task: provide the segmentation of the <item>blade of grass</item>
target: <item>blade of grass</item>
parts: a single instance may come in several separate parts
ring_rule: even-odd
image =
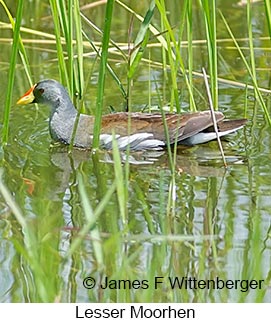
[[[226,84],[228,85],[237,87],[245,89],[254,90],[254,86],[249,84],[236,81],[223,78],[219,77],[218,76],[218,81],[222,83],[222,84]],[[258,90],[263,93],[270,94],[271,94],[271,90],[266,88],[258,87]],[[203,77],[203,75],[202,73],[193,71],[193,75],[200,77]],[[208,74],[207,77],[209,78]]]
[[[141,25],[135,40],[134,44],[134,48],[132,51],[132,53],[129,61],[128,78],[132,78],[136,70],[143,55],[144,50],[146,47],[148,41],[149,35],[149,26],[151,21],[154,14],[155,4],[155,0],[152,0],[151,2],[148,10]]]
[[[98,84],[98,89],[96,105],[96,109],[94,127],[94,134],[92,147],[96,150],[99,146],[99,142],[100,132],[102,117],[103,97],[104,93],[105,81],[105,75],[108,53],[110,35],[111,23],[113,14],[114,0],[108,0],[106,6],[106,13],[104,27],[104,31],[102,45],[101,61],[100,64]]]
[[[167,11],[166,9],[164,0],[160,0],[162,1],[156,1],[156,4],[163,19],[163,22],[168,32],[167,32],[165,36],[168,50],[167,51],[170,68],[170,71],[172,86],[171,104],[170,104],[172,112],[174,107],[175,106],[178,113],[180,113],[180,105],[178,88],[177,81],[177,69],[175,64],[176,62],[175,55],[171,47],[171,42],[173,39],[174,43],[173,47],[177,50],[175,51],[179,52],[179,49],[171,27],[167,18]],[[182,65],[182,60],[178,61],[179,64]],[[177,56],[180,57],[180,55]]]
[[[50,5],[54,23],[55,31],[55,36],[57,52],[58,60],[59,71],[61,82],[62,84],[66,84],[69,92],[71,95],[72,91],[69,80],[63,50],[61,40],[61,31],[59,19],[59,5],[58,1],[50,0],[49,1]]]
[[[247,3],[246,9],[247,7],[247,21],[249,40],[250,59],[251,69],[251,71],[255,80],[256,81],[257,81],[256,70],[255,61],[254,48],[253,41],[252,22],[251,5],[249,0]]]
[[[2,135],[2,141],[5,145],[6,144],[8,139],[9,119],[10,111],[12,96],[12,89],[13,91],[15,73],[17,56],[19,44],[20,29],[22,18],[24,1],[23,0],[19,0],[16,12],[16,19],[14,28],[13,41],[11,55],[9,72],[8,77],[8,83],[7,92],[4,110],[3,126]]]
[[[243,53],[228,24],[224,16],[220,10],[219,12],[221,17],[226,27],[228,32],[234,43],[236,48],[237,49],[246,68],[252,80],[255,91],[257,95],[257,99],[258,99],[263,109],[265,115],[270,126],[271,126],[271,118],[269,114],[269,112],[267,108],[262,95],[257,85],[257,80],[256,80],[250,67],[246,60],[246,59]]]
[[[161,34],[158,29],[157,29],[152,25],[150,23],[149,28],[150,30],[153,35],[156,35],[156,37],[160,43],[161,43],[164,48],[168,49],[166,40],[165,39]],[[140,15],[138,14],[132,9],[122,2],[118,0],[116,0],[116,3],[123,7],[126,10],[134,15],[138,20],[142,22],[145,19]]]
[[[177,82],[177,74],[175,62],[176,58],[180,69],[185,81],[191,100],[192,105],[191,109],[196,111],[196,107],[193,95],[193,93],[187,74],[179,48],[172,28],[167,17],[167,12],[164,0],[156,0],[156,5],[159,11],[166,29],[168,31],[166,35],[168,56],[170,64],[171,73],[171,77],[173,85],[174,91],[174,96],[176,104],[176,108],[178,113],[180,112],[179,98],[177,85],[176,80]],[[171,45],[172,41],[172,46],[175,50],[174,54]]]
[[[26,75],[28,79],[30,85],[32,85],[33,84],[31,76],[29,61],[26,53],[24,45],[20,36],[19,34],[19,52]],[[14,32],[15,26],[15,22],[12,15],[9,10],[5,3],[1,0],[0,1],[0,2],[4,8],[4,10],[5,10],[13,30]],[[21,32],[21,27],[20,30]]]
[[[127,204],[128,186],[124,184],[126,184],[130,183],[128,181],[124,182],[124,178],[123,173],[121,160],[120,153],[115,137],[114,136],[112,144],[113,148],[114,170],[115,174],[117,190],[117,196],[119,204],[120,212],[121,217],[124,224],[127,222]],[[128,156],[126,155],[129,159],[129,154]],[[127,163],[129,162],[127,159]]]
[[[269,36],[271,40],[271,2],[268,0],[264,0],[265,9],[266,11],[266,15],[268,23],[267,25],[269,32]]]
[[[3,181],[3,169],[0,169],[0,192],[13,214],[22,228],[22,231],[24,239],[24,248],[20,250],[23,256],[24,255],[32,270],[35,279],[35,283],[37,287],[38,294],[43,302],[47,302],[51,301],[48,293],[46,287],[44,274],[43,270],[38,261],[39,257],[36,247],[38,243],[37,244],[36,238],[34,232],[29,225],[26,220],[22,212],[17,204],[14,199],[11,193],[5,185]],[[18,248],[22,248],[19,245]]]
[[[81,99],[83,95],[84,83],[84,79],[83,58],[83,41],[82,28],[80,12],[80,4],[78,0],[74,0],[74,10],[73,8],[74,18],[75,29],[76,39],[76,48],[77,52],[76,53],[77,55],[75,73],[74,78],[75,76],[75,82],[76,88],[79,94],[79,99]]]
[[[217,178],[213,177],[207,179],[207,186],[206,207],[206,215],[205,213],[206,221],[206,230],[208,231],[203,233],[210,235],[210,242],[212,253],[213,260],[216,268],[219,268],[218,254],[217,249],[217,239],[214,228],[214,219],[217,215],[217,205],[219,197],[219,191],[217,188],[218,184],[217,183]]]
[[[132,96],[131,90],[132,88],[132,79],[142,58],[145,49],[148,43],[149,37],[149,27],[154,13],[155,5],[155,0],[152,0],[150,4],[146,14],[138,32],[135,40],[133,49],[128,51],[129,58],[128,59],[127,85],[127,104],[126,111],[130,112],[132,104],[131,100]],[[127,186],[129,182],[128,178],[129,174],[129,156],[130,152],[128,147],[126,154],[126,181]],[[130,133],[131,125],[131,120],[129,116],[128,123],[128,133]],[[125,216],[123,213],[123,221]]]
[[[92,223],[93,224],[93,228],[89,231],[89,233],[92,239],[92,242],[94,254],[99,268],[102,268],[104,263],[103,258],[103,252],[101,244],[101,240],[100,233],[98,228],[95,224],[97,217],[94,213],[92,208],[88,197],[86,191],[82,175],[78,173],[78,184],[79,192],[82,204],[82,205],[88,226]]]
[[[92,28],[100,35],[102,36],[103,35],[103,31],[97,26],[88,18],[81,12],[80,13],[81,16],[87,24]],[[111,39],[110,40],[110,44],[115,47],[124,59],[127,60],[126,54],[125,53],[121,46],[118,45],[118,43]],[[86,34],[83,35],[87,38],[86,39],[90,42],[91,47],[92,47],[95,49],[93,45],[94,44]],[[96,53],[96,50],[95,51]]]
[[[112,196],[116,189],[116,184],[114,181],[112,184],[94,211],[94,212],[91,211],[92,209],[89,203],[87,195],[86,196],[84,186],[82,178],[79,174],[78,181],[80,185],[80,190],[79,192],[82,200],[84,211],[85,212],[86,211],[87,222],[85,224],[79,232],[77,237],[73,241],[65,257],[67,259],[74,253],[81,244],[90,230],[95,224],[97,220],[108,204]]]
[[[186,2],[185,0],[187,6],[187,10],[183,10],[184,12],[186,11],[187,12],[186,16],[187,30],[188,50],[188,70],[189,80],[191,91],[191,95],[189,96],[190,104],[190,111],[196,111],[195,106],[193,106],[193,98],[193,70],[193,18],[192,1],[187,0]],[[179,39],[181,39],[181,35],[180,33]]]
[[[127,94],[122,84],[120,79],[118,77],[112,68],[109,64],[108,61],[106,65],[106,66],[109,73],[115,81],[117,84],[125,100],[127,98]],[[98,49],[91,39],[89,37],[83,30],[82,32],[84,36],[89,42],[91,46],[96,53],[98,57],[102,57],[101,56]],[[81,17],[83,17],[86,21],[90,21],[84,16],[81,12]]]
[[[212,100],[211,93],[209,87],[207,76],[205,69],[203,67],[202,71],[203,71],[204,80],[208,97],[209,105],[211,113],[214,128],[217,138],[217,140],[221,154],[225,168],[227,165],[223,149],[220,138],[218,134],[218,131],[216,119],[214,111],[214,108]]]
[[[207,36],[207,44],[209,61],[210,71],[209,76],[210,74],[211,86],[212,100],[215,111],[218,109],[218,87],[217,72],[218,74],[217,67],[217,56],[216,33],[216,5],[215,0],[209,1],[211,0],[202,0],[201,2],[204,14],[206,34]]]
[[[82,101],[84,85],[83,54],[83,46],[82,31],[80,11],[78,0],[68,0],[68,10],[64,1],[59,1],[53,4],[52,11],[54,18],[56,34],[60,36],[61,32],[60,28],[61,26],[65,39],[65,45],[67,49],[68,57],[67,67],[64,58],[62,45],[56,40],[57,44],[58,60],[60,64],[61,75],[62,73],[61,79],[65,78],[71,97],[74,98],[74,92],[78,93],[76,105],[81,107],[77,110],[81,113],[84,112],[83,109]],[[71,152],[79,119],[79,112],[74,125],[70,146],[69,144],[69,152]],[[73,32],[75,29],[75,37],[76,45],[73,49],[74,40],[73,39]],[[58,17],[55,17],[55,9],[58,13]]]
[[[65,47],[68,55],[67,66],[67,77],[66,84],[68,85],[69,93],[72,98],[74,97],[74,88],[73,83],[74,79],[73,75],[74,69],[74,62],[73,39],[73,0],[68,0],[67,7],[66,6],[65,1],[58,1],[57,3],[58,15],[61,27],[64,35],[65,43]],[[66,67],[66,61],[62,62]],[[58,58],[62,56],[59,56],[58,54]]]

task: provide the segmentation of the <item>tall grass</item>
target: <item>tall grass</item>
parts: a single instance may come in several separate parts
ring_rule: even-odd
[[[191,90],[191,94],[189,98],[190,106],[190,110],[192,111],[196,111],[196,108],[194,103],[193,105],[194,100],[193,95],[193,17],[192,2],[190,1],[185,1],[186,6],[186,8],[184,4],[184,8],[181,21],[183,21],[182,25],[180,27],[180,35],[182,34],[181,32],[184,27],[181,27],[185,25],[187,26],[187,39],[188,47],[187,45],[188,65],[188,71],[189,79]],[[179,42],[181,42],[181,36]],[[186,10],[184,9],[187,8]]]
[[[98,89],[96,105],[95,121],[94,126],[93,148],[95,149],[99,147],[99,139],[101,128],[103,101],[105,82],[105,75],[107,63],[108,51],[110,35],[111,24],[113,13],[114,4],[114,0],[108,0],[106,6],[104,29],[102,44],[102,49],[100,66],[99,71]]]
[[[79,0],[69,0],[66,7],[65,1],[54,1],[50,0],[50,4],[52,15],[54,22],[59,71],[61,83],[66,84],[70,95],[73,99],[77,95],[76,105],[78,109],[78,115],[75,122],[70,146],[71,151],[78,124],[79,118],[79,113],[83,112],[83,106],[82,102],[84,87],[84,77],[83,54],[83,39],[79,4]],[[64,47],[67,54],[67,63],[64,53]],[[62,43],[62,36],[64,34],[65,44]],[[76,46],[74,46],[74,37],[75,41]]]
[[[59,8],[59,3],[65,3],[63,2],[50,0],[50,5],[52,13],[52,17],[54,21],[55,38],[57,51],[58,63],[59,69],[60,81],[67,86],[70,94],[71,96],[73,93],[73,89],[70,84],[63,50],[61,40],[61,26],[60,19],[64,17],[66,17],[66,12],[65,12],[63,7]],[[70,55],[74,54],[71,51],[71,40],[70,40],[73,36],[70,29],[66,24],[66,20],[62,19],[62,25],[64,29],[66,32],[65,34],[68,47],[68,52]],[[72,55],[68,58],[72,61],[73,57]],[[71,75],[70,79],[73,80],[73,75]],[[67,32],[70,31],[70,33]],[[60,11],[60,16],[59,14]]]
[[[251,78],[254,90],[255,90],[257,97],[266,117],[269,124],[271,127],[271,118],[266,106],[265,101],[261,92],[258,86],[257,81],[256,75],[254,75],[253,68],[249,64],[246,59],[244,54],[241,49],[228,24],[225,18],[222,13],[220,11],[220,15],[225,25],[230,36],[233,41],[235,46],[238,51],[243,62]],[[252,41],[250,38],[250,43],[252,46]],[[249,37],[252,37],[251,33]]]
[[[4,113],[3,125],[2,136],[2,141],[4,144],[7,143],[8,137],[9,124],[10,106],[11,108],[12,93],[14,84],[14,80],[16,68],[16,64],[19,45],[20,39],[20,29],[23,13],[23,6],[24,2],[23,0],[19,0],[16,12],[16,19],[15,24],[12,18],[7,7],[2,0],[1,3],[4,7],[10,19],[12,26],[14,26],[13,41],[10,62],[10,66],[8,78],[8,85],[5,104]]]
[[[266,0],[264,0],[264,2],[266,13],[266,17],[268,22],[267,27],[268,27],[270,39],[271,39],[271,6],[270,1]]]
[[[3,169],[0,169],[0,192],[6,202],[10,208],[12,212],[16,218],[22,229],[22,242],[15,244],[17,251],[24,256],[27,262],[31,269],[35,285],[35,289],[37,290],[37,297],[36,301],[48,302],[53,301],[52,290],[47,288],[51,284],[48,284],[48,278],[39,262],[40,253],[39,255],[40,249],[38,245],[36,233],[35,233],[34,229],[24,216],[20,208],[14,200],[12,195],[6,186],[3,181]]]
[[[209,65],[211,84],[212,102],[213,100],[214,109],[217,110],[218,108],[218,82],[217,78],[218,78],[217,55],[217,42],[216,29],[217,31],[216,24],[216,1],[214,0],[210,1],[206,0],[201,1],[203,9],[204,14],[205,26],[206,30],[207,44],[209,61]]]
[[[129,150],[126,157],[126,167],[123,166],[120,153],[114,142],[113,149],[113,158],[114,164],[108,176],[109,171],[99,163],[99,151],[92,155],[93,170],[97,184],[96,197],[88,195],[89,179],[80,168],[75,171],[75,186],[78,190],[78,199],[84,215],[84,220],[79,229],[72,237],[68,249],[61,260],[58,259],[59,272],[66,270],[66,266],[71,260],[70,275],[75,281],[74,266],[80,268],[80,255],[86,242],[90,239],[95,263],[93,271],[97,270],[102,280],[104,273],[113,279],[118,278],[136,279],[142,268],[137,261],[141,254],[140,261],[146,262],[146,278],[150,280],[155,276],[187,275],[180,264],[184,262],[190,269],[193,257],[199,257],[199,263],[191,270],[195,275],[208,277],[219,272],[219,260],[223,253],[216,244],[218,229],[215,225],[218,214],[217,208],[221,186],[217,178],[208,178],[206,183],[207,197],[203,232],[196,236],[193,230],[193,211],[185,211],[186,206],[193,201],[193,189],[197,184],[197,180],[177,174],[177,147],[168,145],[170,176],[166,167],[157,168],[159,175],[158,185],[159,197],[157,219],[153,219],[152,205],[148,199],[151,189],[152,178],[146,180],[148,187],[143,190],[137,181],[137,176],[129,166]],[[98,149],[107,74],[113,76],[123,96],[129,93],[128,110],[133,112],[131,84],[136,77],[138,70],[146,57],[150,58],[148,50],[155,40],[161,51],[161,65],[172,86],[169,99],[171,111],[181,112],[182,102],[180,95],[179,78],[184,80],[183,85],[188,94],[191,112],[196,110],[195,84],[193,79],[194,69],[195,24],[192,0],[184,0],[180,16],[180,21],[177,27],[172,25],[168,11],[169,3],[163,0],[151,1],[144,15],[140,14],[121,1],[108,0],[106,6],[103,31],[99,31],[101,39],[101,52],[83,29],[82,16],[85,23],[87,18],[80,12],[80,0],[56,1],[50,0],[60,80],[68,87],[70,95],[74,98],[78,93],[79,113],[83,110],[82,100],[90,78],[86,76],[84,55],[84,38],[91,45],[100,60],[95,118],[93,148]],[[247,7],[247,15],[250,52],[250,61],[247,60],[224,15],[216,10],[216,2],[202,0],[197,3],[205,28],[206,49],[208,53],[209,76],[211,81],[212,98],[218,108],[219,61],[217,56],[218,18],[223,23],[250,76],[258,99],[271,126],[271,119],[260,89],[258,85],[253,43],[253,32],[251,28],[252,12],[249,3]],[[40,255],[39,242],[35,233],[1,178],[0,179],[0,191],[24,231],[22,244],[16,247],[29,265],[39,291],[35,301],[53,301],[59,296],[61,300],[64,294],[59,286],[56,294],[53,288],[47,293],[48,278],[44,269],[39,263]],[[111,23],[114,19],[113,10],[116,5],[131,14],[141,24],[134,42],[134,49],[129,53],[122,49],[111,38]],[[161,301],[190,301],[192,297],[187,290],[182,294],[173,290],[163,294],[152,286],[140,294],[132,291],[108,290],[99,294],[99,301],[152,301],[155,294],[155,299]],[[19,1],[16,13],[16,22],[14,26],[13,42],[2,137],[5,143],[8,139],[9,114],[18,48],[23,52],[24,62],[27,62],[27,57],[20,43],[20,27],[23,11],[23,1]],[[111,48],[118,51],[119,56],[127,65],[127,88],[120,80],[108,62],[108,53]],[[256,236],[260,234],[260,218],[252,217],[255,230],[252,240],[253,253],[257,255],[251,271],[261,277],[260,246]],[[145,221],[146,228],[137,224],[139,215],[135,212],[134,218],[128,213],[131,208],[129,194],[134,189]],[[152,246],[151,252],[142,256],[143,242]],[[270,24],[270,3],[265,0],[266,16]],[[194,300],[205,301],[207,296],[199,291]],[[90,299],[97,300],[96,292],[90,291],[88,295]],[[177,207],[181,193],[183,196],[184,206]],[[213,268],[213,273],[206,272],[206,262]],[[161,24],[159,29],[153,20],[157,15]],[[256,296],[257,301],[263,300],[264,295],[260,293]],[[186,232],[181,231],[184,223],[188,223]],[[178,215],[182,207],[184,219]],[[149,69],[156,62],[149,60]],[[168,138],[168,130],[165,122],[165,130]],[[70,299],[76,300],[75,292]],[[27,63],[23,64],[28,74]],[[93,22],[89,22],[87,26],[93,26]],[[244,261],[244,268],[249,263]],[[201,248],[196,244],[201,243]]]

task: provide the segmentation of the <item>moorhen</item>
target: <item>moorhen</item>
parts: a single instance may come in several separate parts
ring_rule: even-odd
[[[100,140],[100,147],[106,149],[112,149],[112,132],[113,130],[120,150],[125,150],[129,145],[131,150],[155,150],[162,149],[166,144],[166,138],[162,114],[156,113],[143,113],[137,112],[131,113],[122,112],[118,113],[107,114],[102,117]],[[17,104],[42,103],[51,106],[51,112],[49,122],[49,128],[51,136],[54,140],[67,144],[70,143],[77,112],[65,88],[57,81],[48,79],[41,81],[33,86],[18,100]],[[213,127],[213,123],[210,110],[199,112],[182,114],[166,113],[165,118],[167,125],[170,144],[173,144],[177,138],[178,144],[189,145],[194,145],[207,142],[216,139],[216,134]],[[74,139],[74,146],[84,148],[91,148],[93,138],[94,122],[94,117],[86,114],[80,114],[76,135]],[[222,112],[215,112],[219,136],[225,136],[243,127],[247,119],[225,120]],[[128,128],[128,121],[130,117],[130,125]]]

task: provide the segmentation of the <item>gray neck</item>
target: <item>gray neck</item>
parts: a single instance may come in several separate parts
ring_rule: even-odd
[[[77,110],[75,108],[68,95],[62,95],[64,96],[59,96],[57,100],[51,104],[51,107],[50,120],[55,113],[57,113],[58,114],[67,120],[67,119],[71,118],[75,118],[77,114]]]
[[[54,103],[51,107],[51,111],[49,123],[49,128],[52,138],[59,141],[64,142],[69,144],[71,139],[73,128],[74,123],[77,115],[77,111],[73,105],[69,97],[65,96],[60,96]]]

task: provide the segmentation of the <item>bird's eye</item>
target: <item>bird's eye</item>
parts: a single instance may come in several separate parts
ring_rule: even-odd
[[[34,90],[34,94],[35,98],[37,98],[41,97],[44,92],[44,89],[42,88],[37,88]]]

